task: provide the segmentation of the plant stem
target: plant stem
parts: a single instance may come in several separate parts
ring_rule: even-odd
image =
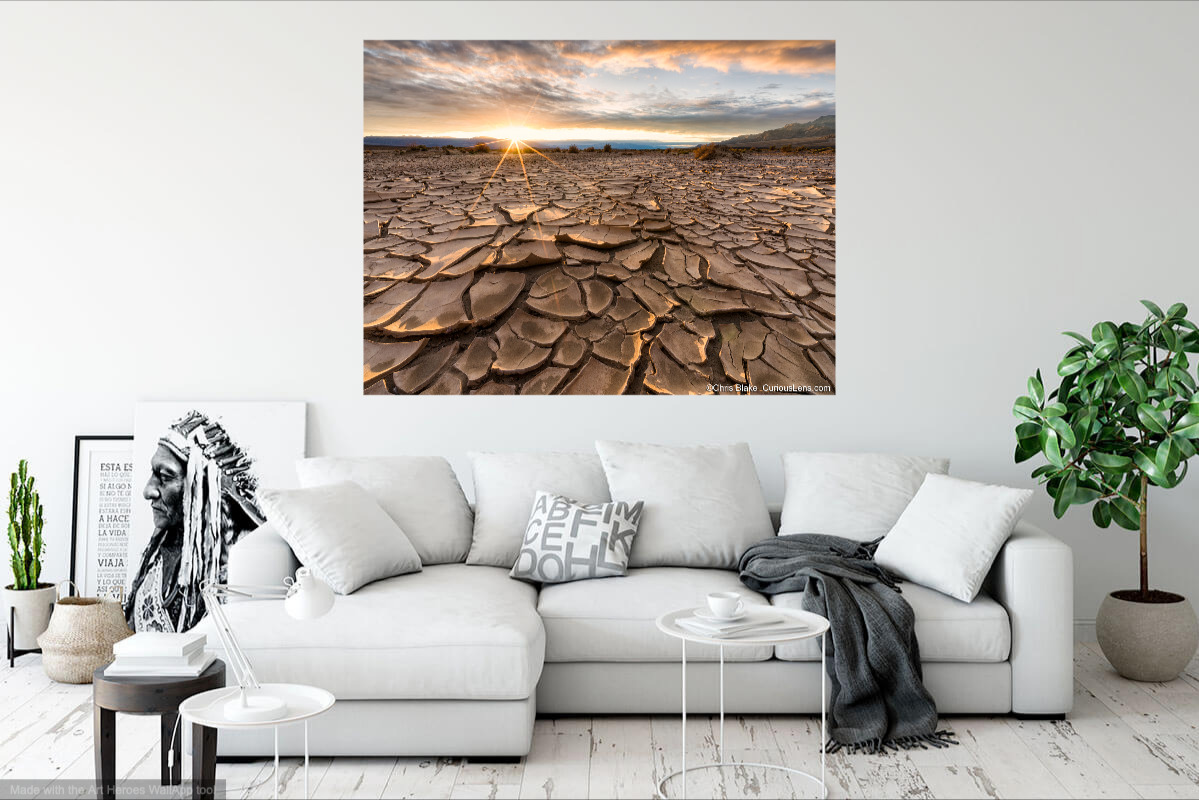
[[[1148,520],[1148,506],[1147,502],[1148,480],[1147,475],[1141,474],[1141,491],[1139,500],[1140,510],[1140,591],[1143,597],[1148,597],[1149,590],[1148,573],[1147,536]]]

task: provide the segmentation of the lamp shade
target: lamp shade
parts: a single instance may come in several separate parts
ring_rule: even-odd
[[[296,578],[288,595],[284,601],[285,612],[291,617],[298,620],[311,620],[322,616],[330,610],[334,602],[334,593],[328,585],[312,574],[308,567],[300,567],[296,573]]]

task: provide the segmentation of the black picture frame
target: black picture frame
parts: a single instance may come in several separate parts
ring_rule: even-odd
[[[72,595],[76,593],[77,560],[80,514],[79,504],[81,473],[81,455],[84,442],[92,442],[133,441],[133,434],[127,435],[75,435],[74,440],[74,455],[71,530],[70,563],[68,592]]]

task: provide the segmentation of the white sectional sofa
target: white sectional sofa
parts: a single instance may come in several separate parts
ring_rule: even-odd
[[[422,572],[377,581],[338,599],[329,615],[302,623],[285,616],[280,600],[230,603],[228,616],[262,682],[302,682],[331,690],[339,700],[331,712],[310,725],[312,754],[331,755],[519,756],[528,753],[536,715],[677,713],[680,709],[680,643],[655,629],[656,616],[676,608],[701,605],[708,591],[741,590],[749,603],[799,606],[801,595],[762,596],[746,589],[732,570],[677,567],[631,568],[627,576],[537,587],[510,578],[503,568],[451,563],[425,566]],[[993,565],[983,593],[969,604],[907,582],[901,586],[914,611],[926,682],[941,712],[1062,716],[1072,703],[1072,555],[1067,545],[1027,523],[1020,523]],[[776,647],[726,648],[726,710],[731,713],[811,714],[820,711],[819,655],[814,642]],[[278,584],[298,566],[289,548],[268,523],[230,551],[230,583]],[[716,649],[689,645],[688,710],[714,713],[717,701]],[[221,732],[222,756],[266,755],[272,752],[271,732]],[[279,737],[284,753],[302,753],[301,731],[284,729]]]

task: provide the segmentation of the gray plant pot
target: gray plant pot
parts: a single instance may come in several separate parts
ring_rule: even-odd
[[[1128,595],[1132,592],[1114,592],[1103,599],[1096,620],[1096,631],[1099,644],[1105,656],[1120,675],[1136,681],[1162,682],[1174,679],[1187,667],[1199,646],[1199,621],[1189,601],[1182,596],[1156,592],[1160,596],[1177,598],[1170,602],[1140,602],[1119,598],[1117,594]]]

